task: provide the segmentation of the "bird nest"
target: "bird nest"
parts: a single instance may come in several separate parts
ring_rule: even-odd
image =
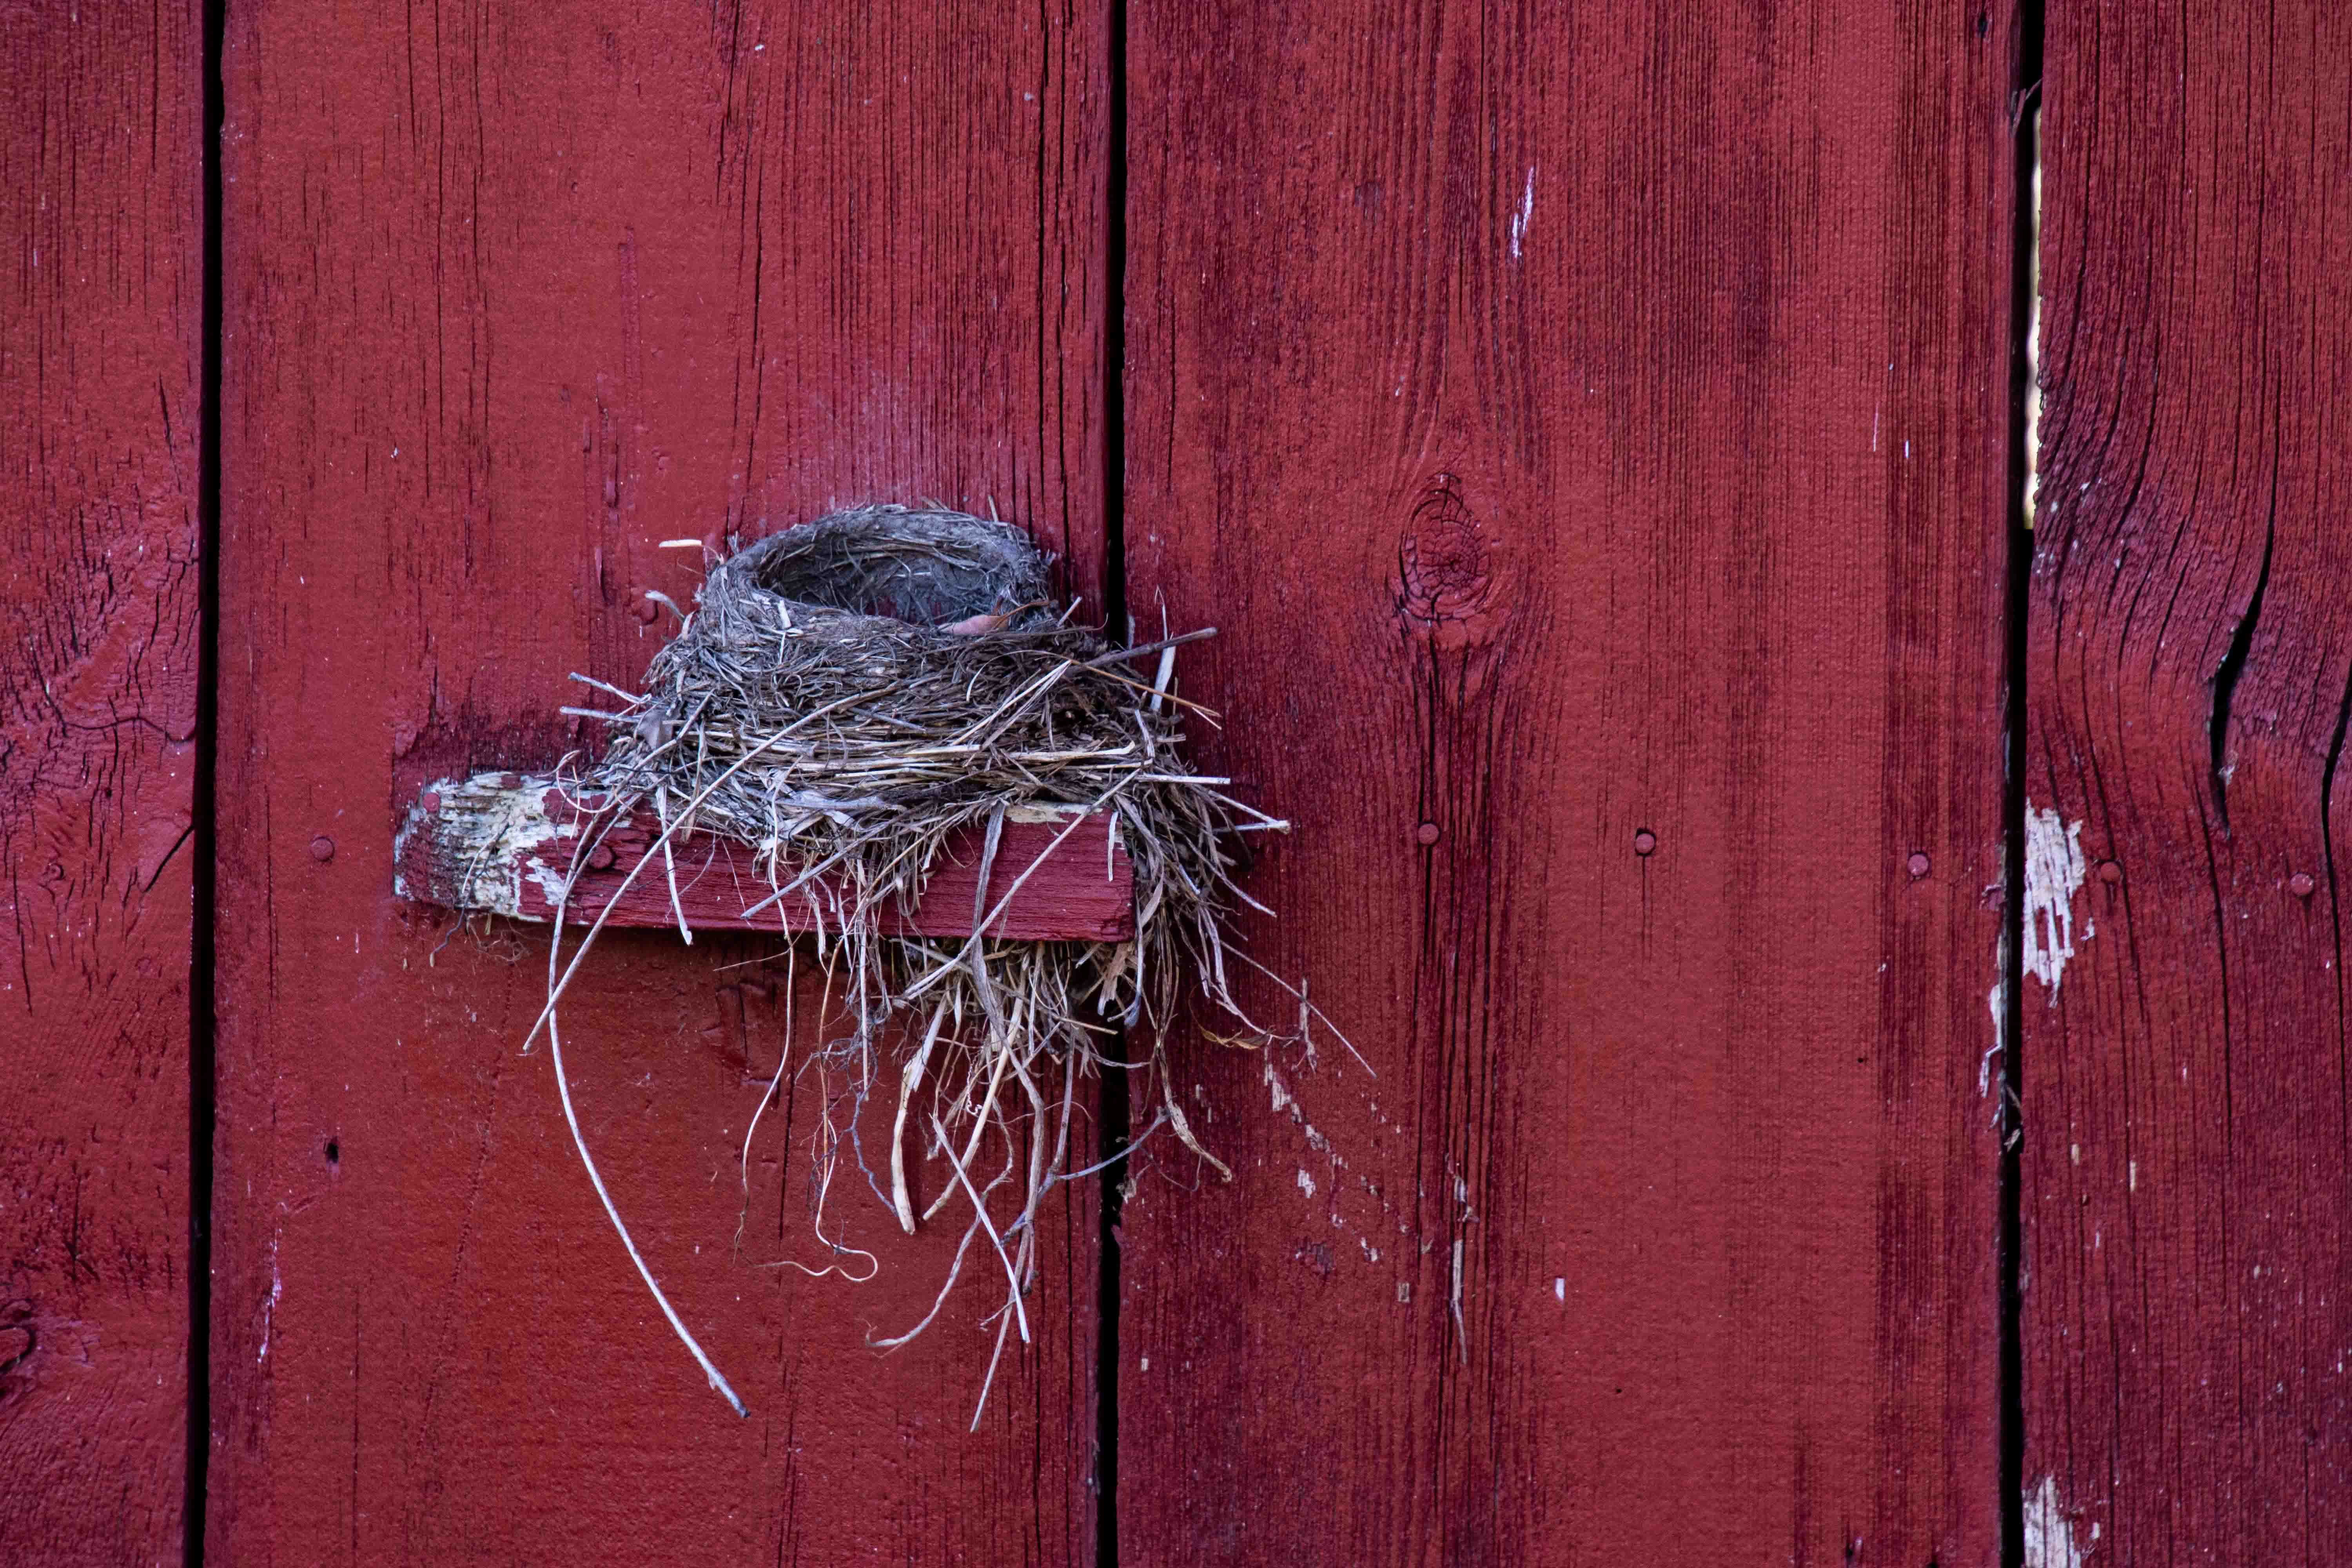
[[[873,505],[787,530],[713,563],[697,603],[623,708],[596,714],[613,728],[604,756],[577,774],[583,799],[604,798],[578,845],[574,868],[594,851],[600,831],[649,807],[661,821],[661,861],[675,836],[718,834],[752,849],[770,900],[817,896],[814,949],[850,1026],[803,1060],[847,1083],[841,1117],[820,1134],[816,1191],[826,1192],[845,1159],[856,1164],[908,1232],[949,1207],[968,1209],[961,1244],[929,1315],[883,1346],[905,1343],[935,1318],[977,1247],[994,1250],[1006,1283],[989,1379],[1011,1330],[1030,1335],[1025,1299],[1037,1276],[1038,1205],[1070,1170],[1078,1079],[1108,1063],[1161,1068],[1172,1026],[1188,1006],[1205,1013],[1212,1035],[1259,1044],[1276,1037],[1245,1016],[1228,982],[1229,965],[1257,967],[1232,944],[1224,922],[1249,898],[1237,884],[1244,833],[1286,827],[1187,767],[1181,755],[1188,720],[1214,718],[1172,688],[1176,648],[1210,630],[1123,647],[1076,624],[1047,590],[1048,560],[1016,529],[952,511]],[[987,874],[1003,825],[1045,809],[1079,823],[1104,813],[1133,866],[1134,932],[1124,942],[1022,942],[982,935],[1021,879]],[[976,843],[984,858],[972,936],[960,940],[886,934],[884,914],[913,907],[950,845]],[[877,1089],[896,1099],[886,1179],[871,1169],[858,1142],[858,1112]],[[1155,1070],[1159,1102],[1153,1121],[1223,1173],[1192,1134],[1164,1070]],[[940,1196],[918,1215],[906,1172],[910,1133],[919,1156],[943,1164]],[[560,913],[544,1016],[562,1078],[554,1010],[588,943],[562,965]],[[835,1271],[870,1279],[874,1255],[827,1238],[821,1198],[815,1225]],[[730,1403],[742,1406],[664,1300],[671,1323]]]

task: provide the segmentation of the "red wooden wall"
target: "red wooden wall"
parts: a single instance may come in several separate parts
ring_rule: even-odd
[[[0,1563],[675,1561],[1979,1565],[2352,1560],[2352,1110],[2332,816],[2352,690],[2345,615],[2352,26],[2326,5],[1705,4],[963,6],[233,4],[211,51],[202,11],[1,6],[0,700]],[[748,937],[612,934],[572,996],[566,1050],[585,1128],[642,1247],[752,1413],[736,1420],[667,1332],[575,1166],[543,1053],[517,1054],[544,984],[535,935],[461,930],[389,892],[395,812],[432,777],[546,764],[577,743],[567,673],[633,680],[657,639],[632,606],[695,582],[674,537],[749,535],[856,500],[929,497],[1033,523],[1092,604],[1223,631],[1185,656],[1187,688],[1231,715],[1201,755],[1297,823],[1251,884],[1283,914],[1245,932],[1349,1032],[1255,1054],[1183,1041],[1174,1084],[1230,1184],[1158,1136],[1114,1208],[1083,1187],[1054,1213],[1037,1323],[965,1433],[991,1338],[975,1292],[893,1356],[867,1343],[922,1315],[955,1237],[907,1237],[852,1170],[825,1198],[829,1229],[880,1256],[877,1279],[809,1279],[817,1080],[788,1076],[745,1187],[736,1152],[767,1076],[822,1029],[823,989]],[[2026,580],[2013,571],[2018,91],[2042,50],[2042,492]],[[190,1216],[210,1205],[213,1279],[191,1279]],[[205,214],[207,80],[226,105]],[[209,618],[217,724],[197,702]]]
[[[569,671],[634,681],[658,640],[630,611],[646,587],[688,598],[695,559],[659,540],[754,531],[864,498],[926,495],[1034,521],[1092,594],[1102,569],[1108,38],[1099,9],[933,16],[862,7],[454,5],[352,11],[288,0],[233,8],[226,47],[218,1210],[208,1555],[221,1562],[609,1560],[618,1542],[663,1560],[1068,1562],[1092,1554],[1096,1227],[1089,1198],[1055,1210],[1035,1348],[1002,1373],[980,1433],[963,1432],[991,1342],[972,1292],[928,1337],[886,1360],[866,1343],[922,1316],[956,1240],[942,1226],[908,1243],[851,1170],[831,1197],[832,1235],[885,1251],[887,1269],[862,1288],[775,1265],[814,1259],[806,1151],[824,1098],[800,1077],[762,1131],[749,1215],[736,1157],[782,1030],[754,942],[634,932],[605,942],[565,1026],[583,1122],[652,1267],[752,1410],[738,1422],[671,1337],[614,1240],[569,1147],[545,1054],[517,1055],[544,990],[538,942],[473,938],[390,896],[394,815],[426,780],[478,766],[540,766],[586,738],[562,719]]]
[[[1128,1208],[1118,1383],[1123,1561],[1174,1562],[1997,1562],[1996,1136],[1979,1083],[2000,942],[2003,512],[2011,250],[2010,19],[1959,4],[1887,9],[1825,1],[1767,16],[1660,5],[1566,18],[1463,5],[1132,10],[1128,553],[1134,600],[1224,626],[1197,678],[1241,714],[1207,753],[1299,820],[1259,884],[1284,917],[1253,934],[1349,1027],[1377,1079],[1338,1051],[1190,1058],[1237,1182],[1195,1193],[1149,1177]]]
[[[203,37],[195,6],[92,3],[74,7],[0,6],[0,1562],[135,1563],[181,1559],[188,1419],[192,892],[200,616],[198,509],[203,255]]]
[[[2028,1531],[2095,1562],[2257,1563],[2352,1561],[2352,1075],[2347,1060],[2340,899],[2352,867],[2336,845],[2347,713],[2352,702],[2352,16],[2321,0],[2249,11],[2218,5],[2053,9],[2044,118],[2045,462],[2031,592],[2026,784],[2033,976],[2024,984],[2024,1398]]]

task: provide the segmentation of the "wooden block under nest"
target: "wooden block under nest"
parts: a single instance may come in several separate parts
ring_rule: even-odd
[[[1005,819],[983,903],[979,887],[984,838],[979,830],[950,842],[911,912],[887,900],[877,913],[877,928],[886,934],[954,937],[971,935],[977,917],[1003,903],[988,933],[1011,940],[1119,942],[1134,934],[1132,867],[1113,829],[1113,815],[1072,808],[1028,809]],[[400,896],[457,910],[544,922],[551,920],[586,817],[547,776],[485,773],[428,785],[411,807],[395,842],[395,890]],[[805,931],[839,928],[835,910],[849,902],[822,879],[780,901],[749,847],[709,834],[681,835],[669,847],[677,887],[674,909],[668,875],[657,858],[623,890],[632,869],[653,850],[661,827],[649,809],[607,834],[580,872],[564,909],[566,924],[591,922],[611,904],[607,927],[676,928],[680,910],[691,930]],[[1087,818],[1065,837],[1074,816]]]

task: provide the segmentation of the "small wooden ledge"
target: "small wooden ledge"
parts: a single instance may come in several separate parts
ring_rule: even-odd
[[[461,910],[551,921],[587,816],[572,805],[550,777],[492,773],[427,785],[408,811],[394,845],[394,890],[399,896]],[[652,849],[661,828],[651,812],[642,811],[602,838],[595,860],[582,868],[565,907],[566,923],[592,921],[611,905],[607,926],[675,929],[681,910],[690,929],[780,931],[837,929],[835,889],[823,883],[777,901],[751,849],[727,839],[698,834],[672,840],[677,902],[674,910],[665,868],[649,865],[624,892],[622,883]],[[1070,810],[1009,816],[1002,832],[983,912],[1035,866],[989,927],[990,935],[1017,940],[1125,941],[1134,931],[1132,868],[1108,814]],[[889,905],[880,913],[879,929],[892,934],[960,938],[973,931],[982,844],[978,833],[950,846],[912,912]],[[1063,837],[1074,816],[1087,818]]]

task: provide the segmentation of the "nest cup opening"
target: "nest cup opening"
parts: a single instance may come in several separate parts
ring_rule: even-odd
[[[797,605],[933,628],[980,616],[1022,610],[1021,626],[1050,621],[1049,557],[1013,526],[957,512],[875,505],[791,528],[748,547],[720,566],[738,590],[772,595]]]

